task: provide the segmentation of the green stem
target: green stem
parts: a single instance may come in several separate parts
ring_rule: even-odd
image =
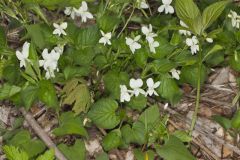
[[[118,35],[117,37],[118,39],[127,26],[131,19],[135,10],[135,7],[133,7],[133,9],[131,13],[124,26]]]
[[[200,94],[201,84],[201,65],[199,65],[199,67],[198,71],[200,74],[198,76],[200,77],[198,77],[197,92],[196,103],[195,110],[193,115],[192,120],[190,131],[190,133],[188,134],[192,135],[193,130],[196,124],[197,116],[199,110],[200,102]]]
[[[197,88],[197,92],[196,101],[194,114],[193,114],[192,119],[189,135],[191,136],[196,124],[198,112],[199,112],[200,102],[200,96],[201,92],[200,94],[201,88],[201,76],[202,62],[202,58],[201,51],[199,51],[199,58],[198,71],[198,75]]]

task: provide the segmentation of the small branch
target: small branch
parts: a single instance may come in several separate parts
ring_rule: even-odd
[[[219,160],[221,159],[214,154],[206,147],[197,140],[198,139],[193,138],[192,141],[194,143],[197,145],[205,152],[215,160]],[[178,126],[175,122],[169,119],[169,123],[171,124],[177,129],[181,130],[182,128]]]
[[[197,124],[194,130],[194,132],[195,132],[203,136],[203,137],[207,137],[211,139],[216,141],[219,144],[223,145],[229,149],[233,151],[237,154],[240,155],[240,149],[238,147],[231,144],[221,139],[212,133],[211,132],[207,126],[200,126]],[[169,107],[167,109],[168,113],[170,113],[170,114],[175,116],[173,117],[178,119],[178,121],[185,121],[185,117],[184,117],[180,114],[178,113],[174,110]],[[160,109],[164,110],[164,108],[159,102],[158,105],[162,108]],[[189,120],[189,118],[186,119]]]
[[[229,103],[224,102],[212,99],[205,97],[201,97],[201,101],[203,101],[218,105],[224,108],[229,109],[232,107]],[[186,97],[195,99],[197,97],[190,95],[185,95]]]
[[[60,160],[67,160],[60,150],[57,147],[49,137],[44,131],[34,118],[30,113],[28,113],[23,107],[21,108],[20,109],[20,110],[22,113],[25,119],[32,128],[34,131],[39,137],[46,145],[49,149],[54,149],[56,158]]]

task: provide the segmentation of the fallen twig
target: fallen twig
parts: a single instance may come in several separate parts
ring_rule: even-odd
[[[219,105],[224,108],[230,109],[232,106],[228,103],[216,100],[205,97],[201,97],[201,101],[203,101],[218,105]],[[187,97],[195,99],[195,96],[189,95],[184,95]]]
[[[199,146],[200,148],[215,160],[219,160],[221,159],[214,154],[206,147],[197,140],[193,138],[192,142]],[[178,126],[174,121],[170,120],[169,119],[169,123],[173,125],[176,129],[180,129],[182,128]]]
[[[215,140],[218,143],[225,146],[226,147],[233,151],[239,155],[240,155],[240,149],[237,147],[219,138],[211,132],[207,126],[199,126],[197,123],[194,130],[194,131],[199,134],[203,136],[208,137],[211,139]],[[170,114],[174,115],[175,118],[179,118],[182,121],[186,120],[185,119],[185,118],[174,110],[169,107],[168,106],[167,110]],[[164,107],[163,105],[159,103],[159,105],[164,111]]]
[[[44,131],[41,127],[36,121],[33,116],[29,113],[23,108],[20,108],[20,110],[22,113],[25,119],[32,128],[34,131],[39,137],[46,145],[49,149],[54,149],[56,158],[60,160],[67,160],[60,150],[57,147],[49,137]]]

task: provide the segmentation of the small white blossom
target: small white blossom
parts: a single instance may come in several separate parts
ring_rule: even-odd
[[[20,69],[22,67],[26,67],[26,62],[27,62],[31,61],[28,59],[29,53],[29,51],[30,43],[26,42],[23,44],[22,51],[23,52],[18,51],[17,49],[16,54],[16,55],[18,59],[20,62]]]
[[[179,30],[179,33],[182,34],[186,36],[190,36],[191,34],[191,32],[186,30]],[[180,25],[183,27],[188,28],[188,27],[184,22],[180,20]]]
[[[149,7],[145,0],[137,0],[137,2],[138,8],[142,9],[146,9],[149,8]]]
[[[66,35],[67,35],[65,31],[65,30],[67,27],[67,22],[64,22],[60,24],[61,25],[54,23],[53,24],[54,28],[55,26],[55,31],[54,29],[53,34],[58,34],[56,35],[61,36],[61,34]]]
[[[193,38],[188,38],[186,39],[186,43],[189,47],[190,46],[192,54],[196,54],[197,52],[198,50],[199,52],[199,47],[198,42],[199,44],[197,37],[195,36],[191,37]]]
[[[229,14],[228,15],[229,18],[231,18],[232,26],[238,28],[239,30],[240,22],[240,17],[236,12],[231,10]]]
[[[43,67],[46,72],[46,76],[45,74],[46,79],[53,78],[51,77],[55,77],[54,70],[58,71],[58,66],[57,68],[58,62],[59,57],[60,59],[60,53],[56,52],[55,52],[54,48],[50,53],[48,53],[48,49],[44,49],[42,53],[43,60],[39,60],[39,65]]]
[[[180,76],[179,76],[181,72],[180,70],[172,69],[170,71],[172,75],[172,78],[174,78],[178,80],[180,79]]]
[[[213,39],[211,38],[206,38],[206,41],[209,43],[213,43]]]
[[[146,82],[147,83],[148,89],[146,93],[146,97],[147,95],[151,96],[154,95],[159,96],[157,92],[154,90],[160,86],[160,81],[157,81],[155,84],[152,78],[148,78]]]
[[[165,14],[169,14],[167,13],[172,14],[174,13],[174,8],[171,6],[172,0],[162,0],[163,5],[162,5],[158,8],[158,12],[163,13],[161,12],[165,11]]]
[[[106,33],[106,35],[101,29],[100,33],[101,31],[102,36],[99,41],[99,43],[103,43],[104,45],[109,44],[107,45],[111,45],[111,41],[110,41],[112,34],[111,36],[111,32]]]
[[[131,88],[134,90],[132,91],[135,96],[138,96],[140,93],[144,95],[146,94],[144,90],[142,89],[141,88],[143,84],[143,81],[140,79],[132,79],[134,78],[130,79],[130,83],[129,83]]]
[[[82,4],[79,8],[79,9],[74,8],[74,10],[76,14],[76,15],[81,17],[83,23],[84,21],[84,24],[87,20],[88,19],[92,19],[93,17],[93,15],[88,11],[88,7],[86,2],[84,1],[82,1]]]
[[[125,101],[129,102],[131,98],[130,92],[132,92],[128,90],[126,86],[127,85],[120,85],[120,102],[124,102]]]
[[[159,42],[155,41],[151,42],[149,42],[149,44],[150,52],[155,53],[156,53],[156,52],[155,48],[158,47],[159,47]]]
[[[65,14],[69,16],[73,19],[75,19],[76,14],[73,7],[66,7],[64,11]]]
[[[153,25],[149,24],[149,27],[145,26],[142,26],[141,30],[144,35],[146,36],[146,40],[150,43],[154,41],[154,39],[152,39],[158,35],[152,32],[152,26]]]
[[[141,36],[139,35],[137,36],[133,39],[126,37],[126,43],[130,48],[131,52],[132,50],[133,55],[136,49],[140,49],[141,48],[141,44],[138,43],[139,39],[140,41]]]

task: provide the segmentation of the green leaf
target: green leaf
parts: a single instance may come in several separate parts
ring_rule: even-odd
[[[129,78],[127,73],[125,72],[120,72],[120,73],[116,71],[110,71],[106,73],[103,78],[105,88],[107,92],[108,94],[109,92],[110,97],[114,98],[115,99],[119,99],[120,97],[120,85],[126,84],[129,83]]]
[[[240,71],[240,52],[236,52],[236,50],[233,56],[229,56],[229,63],[232,68],[237,71]]]
[[[230,1],[229,0],[226,0],[222,1],[216,2],[212,4],[206,8],[204,10],[202,16],[203,30],[207,29],[213,22],[217,20],[217,19],[221,14],[224,10],[226,6]]]
[[[97,67],[102,68],[106,65],[107,65],[108,61],[107,63],[107,58],[103,55],[99,55],[95,57],[94,62],[94,63]]]
[[[111,129],[117,126],[120,122],[120,118],[117,114],[116,116],[116,110],[118,109],[118,105],[117,102],[109,98],[104,98],[106,99],[101,99],[96,102],[96,103],[92,105],[90,110],[88,114],[89,117],[98,127],[106,129]]]
[[[144,49],[140,49],[139,51],[134,54],[134,58],[137,65],[138,66],[141,68],[144,68],[147,63],[148,55],[146,50]]]
[[[126,105],[132,109],[135,109],[140,111],[146,107],[147,103],[147,97],[144,96],[144,95],[140,95],[136,97],[132,97],[130,101],[130,102]]]
[[[231,121],[232,123],[231,124],[233,128],[238,129],[240,128],[240,110],[238,110],[234,115]]]
[[[217,44],[215,45],[207,52],[202,61],[203,63],[205,59],[209,57],[208,56],[212,55],[212,54],[217,52],[223,49],[224,48],[220,45]]]
[[[30,158],[34,157],[45,150],[46,147],[43,142],[39,140],[35,140],[31,139],[29,132],[25,130],[21,130],[23,131],[20,131],[16,134],[15,134],[13,138],[7,142],[8,145],[12,145],[18,147],[22,149],[27,153]]]
[[[158,90],[156,90],[159,95],[164,98],[168,100],[171,104],[175,104],[179,102],[181,98],[182,94],[181,90],[180,89],[176,83],[175,80],[166,76],[163,76],[161,79],[161,83],[159,88],[156,89]]]
[[[169,139],[170,140],[167,140],[163,146],[157,146],[155,147],[157,152],[160,156],[166,160],[194,160],[197,158],[194,158],[192,154],[191,154],[180,140],[174,136],[170,136]]]
[[[175,64],[175,63],[167,59],[161,59],[157,60],[154,60],[152,63],[148,64],[152,66],[152,72],[155,72],[160,73],[158,72],[162,73],[166,73],[169,72],[173,67],[174,69],[176,65]]]
[[[70,55],[74,62],[74,64],[82,66],[87,67],[93,63],[93,59],[95,55],[95,50],[94,52],[93,48],[88,48],[90,47],[82,49],[74,50],[73,50],[71,55]]]
[[[82,112],[86,112],[88,109],[90,105],[91,100],[90,93],[86,84],[83,83],[77,79],[73,79],[73,80],[67,82],[64,87],[63,90],[63,92],[67,95],[65,96],[62,103],[65,104],[71,105],[74,104],[72,110],[76,113],[74,114],[79,114]]]
[[[78,36],[76,43],[76,45],[78,48],[82,48],[91,47],[97,44],[99,40],[100,36],[99,30],[97,26],[92,25],[92,26],[82,29],[79,31]]]
[[[227,129],[231,128],[231,120],[228,119],[222,116],[216,115],[215,115],[211,118],[213,118],[213,120],[220,124],[223,128],[227,130]]]
[[[169,39],[167,39],[163,37],[157,37],[156,40],[157,41],[159,42],[159,47],[156,48],[156,53],[154,54],[149,54],[149,57],[153,57],[153,58],[158,60],[165,57],[170,54],[172,53],[175,48],[175,47],[170,44],[168,40]]]
[[[21,94],[21,96],[24,106],[27,110],[30,109],[30,108],[37,99],[38,97],[38,87],[33,85],[28,85],[26,88],[22,89]]]
[[[187,134],[189,133],[185,133],[187,132],[180,130],[178,130],[176,131],[172,134],[183,142],[191,142],[192,141],[192,137]]]
[[[159,108],[157,105],[152,105],[154,106],[151,106],[148,108],[140,115],[138,120],[143,123],[148,126],[155,124],[160,117],[160,113]]]
[[[84,66],[85,67],[71,66],[66,66],[63,71],[64,76],[66,80],[69,80],[75,77],[80,77],[87,76],[90,72],[90,67]]]
[[[50,81],[46,80],[41,80],[38,85],[39,85],[38,95],[39,99],[40,100],[44,103],[49,107],[54,107],[54,108],[58,107],[58,102],[57,98],[56,91],[53,84]]]
[[[198,7],[197,6],[193,1],[194,0],[176,0],[175,5],[176,13],[179,18],[194,32],[198,34],[200,34],[202,25],[200,22],[201,22],[201,14]]]
[[[175,56],[173,58],[176,64],[180,65],[178,66],[183,66],[192,65],[196,63],[197,61],[197,57],[195,56],[188,56],[191,54],[190,51],[186,50],[180,50],[180,52],[179,50],[180,54],[178,54]]]
[[[180,76],[180,80],[183,82],[189,83],[190,84],[194,87],[196,87],[197,86],[198,76],[197,77],[198,73],[198,66],[196,65],[192,66],[187,66],[182,68]],[[203,65],[202,64],[201,73],[201,83],[202,85],[205,81],[207,77],[207,68]]]
[[[104,135],[103,142],[103,147],[105,151],[110,151],[110,150],[118,147],[121,143],[121,134],[120,130],[114,130],[112,131],[105,136]]]
[[[44,153],[45,154],[39,156],[36,160],[54,160],[55,158],[54,150],[52,149],[47,151]]]
[[[117,15],[111,14],[113,15],[105,15],[107,14],[103,15],[99,18],[97,18],[97,22],[100,29],[104,31],[105,33],[107,32],[111,32],[115,26],[116,26],[120,23],[120,19]]]
[[[134,149],[134,155],[136,159],[137,160],[154,160],[155,156],[155,155],[154,151],[150,150],[146,151],[147,152],[142,152],[142,150],[140,149]]]
[[[136,143],[140,145],[144,144],[146,142],[145,133],[146,135],[145,127],[144,123],[140,122],[141,121],[137,121],[133,123],[132,127],[129,125],[124,125],[121,129],[122,136],[125,142],[125,143],[129,144],[130,143]]]
[[[54,129],[53,132],[56,136],[62,136],[72,134],[78,135],[87,136],[87,132],[84,127],[83,124],[83,120],[78,116],[76,116],[75,118],[74,113],[70,112],[66,112],[62,114],[61,113],[60,119],[60,123],[59,127]]]
[[[108,155],[108,154],[104,152],[102,153],[96,157],[96,160],[109,160]]]
[[[0,100],[8,99],[15,95],[21,91],[21,88],[17,86],[13,85],[11,85],[6,83],[1,87],[0,92]]]
[[[29,160],[29,158],[26,152],[25,152],[21,150],[19,150],[19,148],[12,146],[6,146],[6,144],[3,148],[3,152],[5,153],[7,159],[10,160]]]
[[[70,146],[70,147],[64,144],[60,144],[58,147],[63,153],[65,155],[67,159],[72,160],[86,160],[86,151],[84,142],[83,142],[80,140],[76,140],[75,144],[72,146]]]
[[[48,26],[45,24],[34,24],[32,25],[28,25],[26,26],[27,32],[27,36],[29,36],[35,45],[41,49],[48,48],[49,48],[54,45],[56,45],[57,40],[58,41],[57,37],[52,34],[52,29]]]
[[[182,37],[179,33],[178,31],[175,31],[172,36],[171,39],[170,44],[174,46],[176,46],[182,41]]]

